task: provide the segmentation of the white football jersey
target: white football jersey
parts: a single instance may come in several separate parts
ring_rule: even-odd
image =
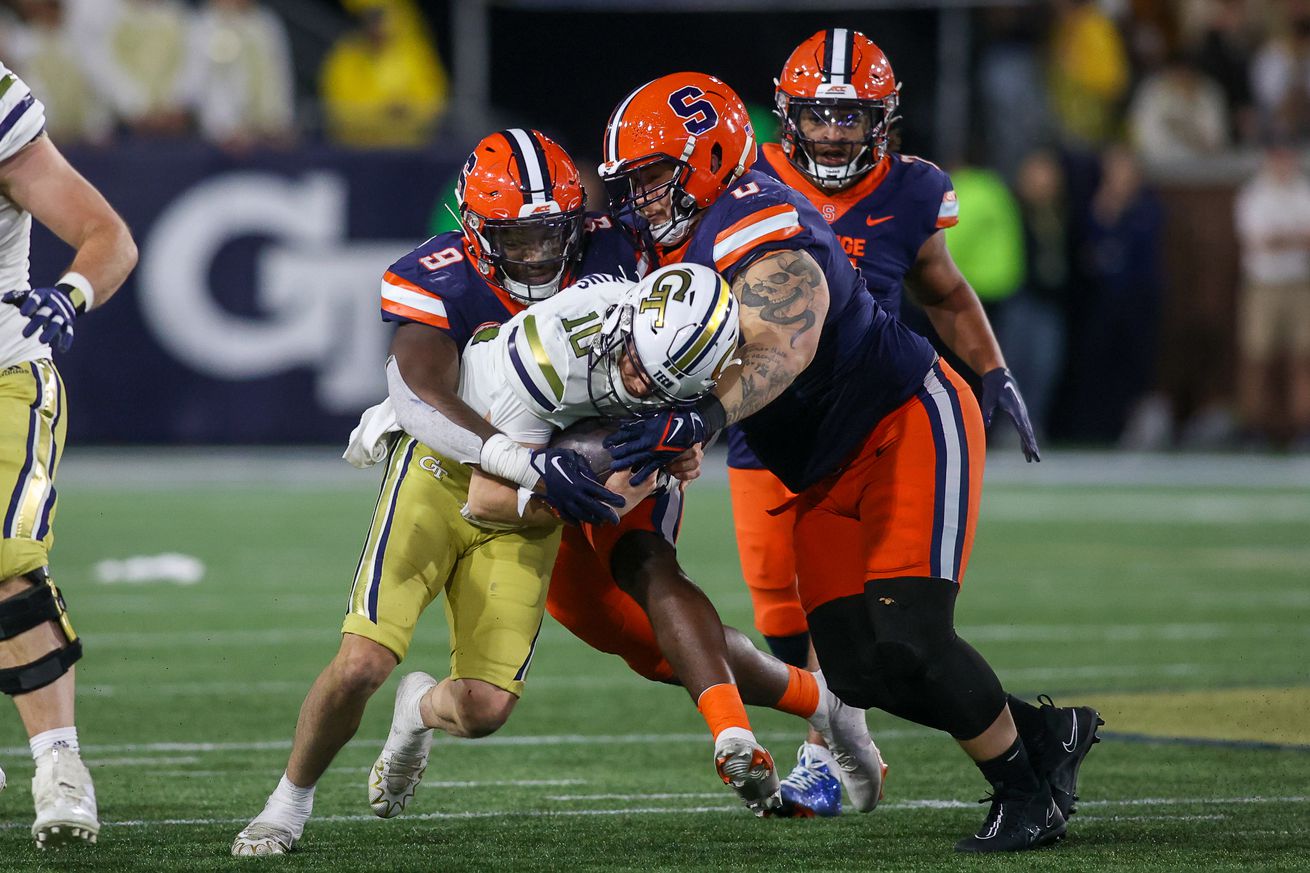
[[[607,312],[635,282],[606,275],[591,275],[520,313],[502,325],[489,326],[475,333],[463,354],[459,394],[464,401],[506,435],[520,443],[537,446],[548,444],[551,434],[580,420],[597,416],[588,387],[588,354]]]
[[[8,160],[29,143],[45,128],[45,108],[22,80],[0,63],[0,161]],[[7,198],[0,195],[0,293],[29,287],[29,252],[31,215]],[[50,347],[34,337],[22,337],[22,330],[28,323],[28,319],[20,314],[17,307],[0,303],[0,368],[27,361],[51,357]]]

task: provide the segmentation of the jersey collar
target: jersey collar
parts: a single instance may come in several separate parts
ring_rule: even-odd
[[[882,183],[890,170],[892,159],[890,155],[885,155],[877,165],[851,188],[831,194],[815,185],[793,165],[777,143],[766,143],[761,148],[761,154],[778,175],[782,182],[802,194],[818,209],[829,224],[835,223],[854,205],[874,192]]]

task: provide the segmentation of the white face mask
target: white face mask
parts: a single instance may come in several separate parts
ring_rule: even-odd
[[[692,228],[695,216],[689,215],[683,217],[675,218],[657,225],[650,225],[650,231],[653,239],[660,245],[667,247],[673,247],[678,245],[688,237]]]

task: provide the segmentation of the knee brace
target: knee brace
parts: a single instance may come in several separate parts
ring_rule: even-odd
[[[26,664],[0,670],[0,692],[10,696],[23,694],[40,689],[62,677],[82,656],[82,645],[68,620],[63,597],[45,570],[41,568],[23,575],[33,583],[33,587],[17,595],[0,601],[0,642],[10,639],[50,621],[55,622],[65,637],[66,644]]]
[[[865,586],[865,602],[874,631],[874,658],[877,671],[882,675],[894,699],[892,710],[919,723],[948,731],[955,739],[966,740],[977,736],[989,727],[1005,706],[1005,695],[994,672],[982,657],[954,632],[953,615],[957,586],[952,580],[928,578],[876,580]]]
[[[874,580],[867,584],[865,590],[865,603],[874,632],[874,651],[879,670],[890,680],[911,681],[921,679],[934,657],[948,647],[954,638],[953,614],[956,592],[955,583],[944,579],[918,578]]]

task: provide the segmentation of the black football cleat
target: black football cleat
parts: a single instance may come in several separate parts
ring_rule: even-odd
[[[1066,820],[1076,813],[1077,783],[1080,768],[1091,747],[1100,741],[1097,729],[1105,723],[1093,707],[1055,707],[1049,696],[1039,695],[1040,713],[1045,719],[1045,734],[1035,761],[1040,774],[1049,783],[1052,797],[1061,814]]]
[[[1045,786],[1036,794],[998,794],[979,802],[991,801],[991,806],[983,824],[977,833],[958,842],[954,848],[959,852],[1014,852],[1034,849],[1051,844],[1063,837],[1066,831],[1066,821]]]

